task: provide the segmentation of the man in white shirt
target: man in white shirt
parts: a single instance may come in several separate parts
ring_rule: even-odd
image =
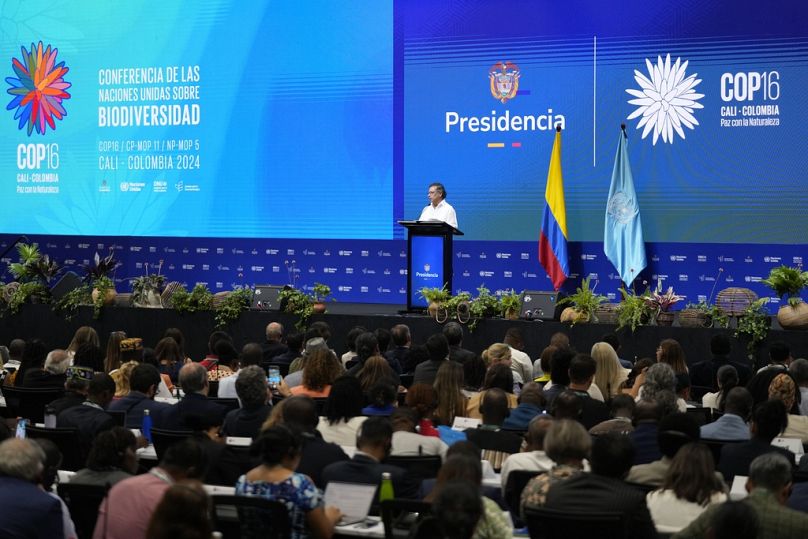
[[[522,351],[524,348],[524,343],[521,332],[518,328],[509,328],[506,332],[503,342],[509,346],[511,353],[511,369],[514,374],[514,381],[523,384],[533,381],[533,363],[528,355]]]
[[[456,214],[454,209],[449,203],[445,201],[446,193],[444,186],[440,183],[436,182],[431,184],[428,189],[428,198],[430,202],[423,210],[418,220],[421,221],[442,221],[457,229],[458,226]]]
[[[246,343],[242,349],[239,359],[239,367],[242,368],[252,365],[260,365],[263,357],[263,350],[260,344],[256,343]],[[222,398],[237,398],[237,393],[235,387],[235,383],[238,376],[238,370],[230,376],[220,379],[219,382],[217,397]]]

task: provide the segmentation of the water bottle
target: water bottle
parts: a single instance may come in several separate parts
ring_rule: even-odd
[[[143,436],[150,445],[152,444],[151,430],[152,426],[152,419],[150,413],[147,408],[143,413],[143,419],[142,423],[141,432]]]
[[[392,500],[394,497],[394,493],[392,480],[390,472],[383,472],[382,475],[382,479],[380,488],[379,493],[379,501],[380,503],[386,500]]]
[[[56,413],[54,408],[50,405],[46,405],[44,411],[44,424],[45,428],[56,428]]]

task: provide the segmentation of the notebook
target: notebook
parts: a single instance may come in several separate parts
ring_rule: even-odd
[[[346,525],[364,521],[367,517],[377,489],[377,485],[373,484],[363,484],[336,482],[331,481],[327,484],[325,492],[325,506],[332,506],[336,507],[341,511],[343,515],[337,525]]]

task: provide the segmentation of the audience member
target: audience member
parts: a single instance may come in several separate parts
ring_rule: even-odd
[[[429,354],[429,360],[417,365],[414,372],[413,383],[433,384],[439,368],[446,362],[449,361],[449,346],[446,337],[441,333],[430,335],[426,342],[426,347]]]
[[[702,400],[702,406],[717,410],[724,414],[723,405],[725,405],[726,395],[735,387],[739,386],[739,380],[738,373],[734,366],[730,365],[722,365],[718,370],[716,376],[718,391],[714,392],[709,392],[703,395]]]
[[[380,485],[383,473],[390,473],[396,498],[415,498],[418,491],[418,486],[405,470],[398,467],[382,463],[390,453],[393,433],[391,422],[388,418],[378,417],[370,417],[363,423],[357,436],[356,443],[357,450],[351,460],[328,465],[322,472],[323,481],[327,484],[331,481]],[[374,507],[378,510],[377,502],[374,501]],[[373,500],[379,500],[375,495]]]
[[[183,366],[179,374],[179,383],[185,393],[184,397],[177,403],[159,410],[154,418],[154,424],[162,429],[173,430],[187,430],[192,427],[193,418],[205,417],[211,418],[220,425],[222,424],[226,408],[207,399],[209,387],[208,382],[208,372],[200,363],[190,363]]]
[[[260,430],[262,425],[271,411],[271,407],[268,403],[270,395],[266,375],[263,369],[257,365],[252,365],[241,369],[238,373],[235,387],[242,407],[229,411],[225,416],[222,427],[222,436],[247,437],[252,438],[256,437]]]
[[[330,392],[332,384],[342,373],[342,367],[334,355],[325,345],[325,341],[322,341],[323,346],[306,352],[305,366],[303,370],[301,384],[290,388],[291,395],[305,395],[314,398],[327,398]]]
[[[622,394],[614,397],[610,403],[610,411],[611,419],[602,422],[589,429],[590,434],[595,436],[604,434],[608,432],[617,432],[623,434],[630,434],[634,429],[633,423],[634,412],[636,405],[635,401],[628,395]]]
[[[724,407],[724,414],[713,422],[700,426],[701,438],[707,439],[728,441],[743,440],[750,440],[749,428],[746,422],[751,414],[753,403],[751,394],[744,387],[736,387],[731,389],[721,403]]]
[[[798,395],[796,385],[792,377],[787,372],[778,374],[771,382],[769,388],[769,399],[775,399],[782,400],[789,412],[788,419],[788,424],[783,434],[784,437],[801,439],[803,443],[808,443],[808,416],[802,416],[794,413],[798,412],[797,401]]]
[[[173,406],[171,405],[153,400],[161,380],[160,374],[156,367],[146,364],[138,364],[132,371],[129,381],[131,389],[129,393],[123,397],[112,402],[108,407],[110,411],[121,411],[126,413],[125,427],[141,429],[144,410],[149,410],[154,422],[158,413]]]
[[[437,372],[433,386],[437,396],[437,406],[434,415],[435,422],[440,425],[452,425],[456,416],[465,417],[467,400],[463,392],[464,383],[463,366],[455,361],[447,361],[442,364]]]
[[[170,327],[165,330],[163,334],[163,338],[167,338],[169,337],[173,339],[179,348],[179,354],[183,362],[189,362],[193,360],[186,354],[185,343],[185,339],[184,335],[180,329],[175,327]]]
[[[463,329],[459,323],[455,322],[449,322],[444,325],[442,332],[446,338],[449,345],[449,359],[463,365],[467,362],[477,357],[475,353],[462,347]]]
[[[56,349],[48,353],[43,368],[34,368],[27,370],[24,374],[23,387],[30,388],[64,388],[66,380],[66,370],[70,365],[70,357],[65,350]]]
[[[149,523],[146,534],[146,539],[210,539],[212,531],[210,516],[211,507],[209,498],[202,484],[197,481],[185,480],[172,485],[166,490],[156,507]]]
[[[287,351],[273,357],[271,361],[267,366],[272,365],[290,366],[292,362],[301,356],[304,348],[304,334],[296,331],[287,334],[286,339]]]
[[[70,480],[71,484],[93,485],[98,486],[113,485],[122,480],[130,477],[138,471],[138,459],[136,453],[137,441],[131,430],[116,426],[109,430],[101,432],[94,438],[87,460],[86,467],[78,471]]]
[[[239,355],[237,350],[232,342],[226,339],[222,339],[216,343],[214,348],[217,359],[216,362],[207,368],[209,381],[218,381],[226,378],[236,373],[239,367]]]
[[[634,539],[647,538],[656,538],[657,535],[642,492],[622,482],[632,465],[634,451],[629,439],[623,435],[611,433],[593,439],[591,450],[591,473],[577,473],[565,480],[556,482],[547,491],[544,506],[551,509],[577,513],[595,513],[604,512],[621,514],[625,520],[626,536]]]
[[[745,442],[732,444],[726,444],[722,447],[720,458],[718,462],[718,470],[722,473],[727,484],[732,484],[735,475],[748,476],[750,463],[757,457],[763,454],[771,452],[777,452],[789,458],[789,462],[795,462],[793,453],[785,449],[771,445],[772,440],[781,434],[787,425],[788,417],[784,403],[779,400],[772,400],[759,404],[754,409],[750,429],[751,440]]]
[[[309,397],[302,396],[286,398],[282,402],[282,423],[299,437],[302,446],[300,461],[297,466],[296,471],[309,477],[321,489],[325,487],[321,477],[322,470],[331,463],[345,461],[349,458],[339,445],[325,441],[317,429],[318,419],[316,403]]]
[[[208,346],[207,355],[199,363],[207,370],[211,369],[217,364],[219,359],[216,353],[216,345],[221,340],[225,340],[232,343],[232,339],[230,335],[224,331],[216,330],[210,334],[208,341]]]
[[[569,419],[580,422],[581,415],[583,410],[583,400],[576,392],[565,390],[554,399],[550,412],[556,419]]]
[[[78,441],[84,457],[88,454],[93,440],[100,432],[111,429],[115,424],[113,417],[106,413],[106,409],[110,404],[114,395],[115,385],[111,377],[103,373],[96,373],[89,385],[87,400],[79,405],[66,409],[56,416],[56,426],[60,428],[76,428]]]
[[[83,343],[77,350],[73,358],[72,365],[75,366],[88,368],[94,372],[103,372],[104,366],[104,353],[101,348],[92,343]]]
[[[591,356],[595,362],[596,368],[593,382],[601,391],[605,399],[610,399],[622,393],[623,386],[628,376],[629,370],[622,367],[616,352],[610,344],[603,342],[599,342],[592,346]]]
[[[741,502],[728,501],[718,506],[715,511],[706,536],[715,539],[756,539],[759,537],[760,529],[758,518],[754,511],[749,505]]]
[[[369,404],[362,409],[362,415],[369,416],[390,416],[396,408],[397,404],[397,387],[391,378],[380,378],[366,393],[366,400]],[[366,365],[373,361],[372,358]]]
[[[609,418],[609,410],[602,400],[592,396],[593,381],[596,371],[596,361],[586,354],[578,354],[570,361],[568,390],[579,396],[582,402],[582,411],[579,419],[587,430]]]
[[[317,428],[325,441],[335,443],[341,446],[354,447],[356,443],[357,432],[362,424],[367,418],[361,415],[362,409],[361,388],[358,379],[352,376],[342,376],[335,380],[323,410],[324,418],[318,423]]]
[[[662,416],[662,408],[657,402],[649,399],[641,399],[637,403],[634,412],[634,429],[629,435],[635,450],[635,456],[634,465],[649,463],[660,459],[662,455],[659,448],[658,441],[658,424]]]
[[[626,359],[620,357],[622,351],[622,347],[619,338],[615,332],[605,334],[600,338],[600,342],[604,342],[608,344],[612,347],[619,359],[619,362],[622,367],[629,370],[633,367],[632,362]]]
[[[464,383],[464,388],[463,393],[468,398],[479,392],[483,385],[487,370],[485,363],[480,356],[476,355],[474,357],[467,360],[463,363]]]
[[[658,432],[658,444],[662,455],[661,459],[649,463],[632,466],[627,478],[631,482],[654,486],[662,485],[670,467],[673,458],[682,446],[691,442],[698,442],[700,438],[699,426],[693,418],[683,413],[674,413],[662,418],[659,423]]]
[[[731,352],[731,341],[728,335],[722,334],[717,334],[711,338],[710,345],[711,359],[695,363],[690,370],[691,379],[693,384],[699,386],[712,388],[714,391],[719,389],[717,383],[717,374],[719,369],[723,366],[728,365],[732,366],[736,369],[739,381],[739,385],[746,385],[752,377],[752,372],[750,368],[747,364],[731,360],[729,356]]]
[[[552,357],[559,349],[551,345],[544,348],[541,353],[539,358],[534,363],[534,381],[538,383],[543,387],[550,381]]]
[[[555,464],[547,473],[539,475],[530,480],[521,494],[520,512],[524,515],[524,509],[528,507],[539,507],[544,505],[549,490],[556,484],[582,472],[584,460],[589,457],[592,442],[591,438],[581,424],[572,420],[563,419],[553,421],[547,432],[544,441],[544,446],[546,454]]]
[[[799,407],[800,416],[808,416],[808,360],[800,358],[793,361],[789,367],[789,371],[800,392]]]
[[[740,502],[752,508],[757,517],[759,525],[759,537],[774,538],[803,538],[808,536],[808,515],[785,506],[791,489],[792,481],[792,468],[787,458],[779,454],[770,453],[756,457],[750,465],[746,489],[749,495]],[[717,512],[721,506],[712,506],[705,511],[689,525],[673,537],[676,539],[693,539],[706,537]]]
[[[6,378],[5,383],[7,385],[19,387],[25,387],[25,378],[28,371],[34,369],[42,369],[48,353],[46,345],[39,339],[32,339],[25,342],[19,366],[11,375]]]
[[[302,384],[304,370],[309,358],[315,353],[319,351],[327,351],[333,354],[326,342],[322,337],[316,336],[306,340],[305,348],[300,357],[296,358],[289,367],[289,374],[284,378],[282,386],[292,388]]]
[[[378,341],[374,333],[366,331],[357,336],[355,340],[356,356],[346,363],[346,374],[350,376],[355,376],[361,369],[365,361],[369,358],[375,355],[379,355]]]
[[[89,382],[94,377],[94,370],[84,367],[71,366],[67,368],[65,373],[66,379],[64,396],[55,400],[47,405],[57,414],[67,409],[80,404],[86,400],[88,390]]]
[[[569,370],[570,364],[575,354],[568,347],[563,348],[557,347],[556,351],[553,355],[551,361],[550,381],[546,383],[543,389],[547,407],[551,407],[554,399],[562,392],[567,389],[569,382]]]
[[[345,343],[348,350],[342,355],[341,360],[343,366],[347,368],[348,363],[357,356],[356,349],[356,340],[359,335],[367,332],[366,328],[362,326],[355,326],[350,330],[346,336]],[[405,372],[413,372],[410,370],[405,370]]]
[[[509,347],[511,355],[511,368],[514,373],[514,379],[516,383],[523,384],[532,381],[533,377],[532,373],[533,369],[533,364],[528,355],[523,351],[525,346],[523,337],[521,332],[518,328],[512,327],[507,330],[504,337],[503,342]]]
[[[366,396],[371,387],[381,380],[393,380],[395,375],[394,371],[384,357],[377,355],[367,359],[361,369],[356,375],[359,380],[363,392]]]
[[[256,366],[260,366],[262,358],[262,350],[260,344],[256,343],[246,343],[243,347],[238,360],[238,369],[232,375],[219,379],[217,398],[237,398],[236,386],[239,370],[252,365]],[[262,372],[267,372],[262,369]]]
[[[544,397],[540,386],[534,382],[529,382],[524,385],[518,398],[518,406],[511,411],[507,418],[503,422],[502,427],[511,430],[527,430],[528,426],[532,419],[544,412]]]
[[[283,336],[284,328],[280,323],[272,322],[265,327],[265,341],[262,345],[263,354],[262,362],[262,366],[266,368],[271,363],[273,363],[274,358],[288,351],[287,345],[283,343]]]
[[[77,329],[66,350],[71,362],[75,354],[81,346],[88,343],[100,348],[100,339],[95,329],[90,326],[82,326]]]
[[[437,406],[437,397],[435,391],[431,385],[418,383],[411,386],[406,395],[405,402],[406,406],[413,410],[418,416],[418,432],[423,435],[439,437],[439,434],[432,421],[433,415]]]
[[[475,537],[498,537],[498,535],[478,535],[478,531],[488,531],[487,527],[481,530],[480,523],[484,513],[485,507],[479,495],[476,494],[471,482],[463,480],[454,480],[446,483],[432,501],[432,520],[425,520],[416,532],[415,539],[431,539],[435,537],[441,537],[445,539],[471,539]],[[423,529],[423,527],[428,526],[431,522],[435,523],[436,529]]]
[[[185,361],[178,344],[172,337],[165,337],[158,342],[155,348],[155,353],[159,366],[160,373],[168,376],[172,384],[178,383],[178,374]]]
[[[785,342],[778,340],[769,343],[769,364],[759,369],[758,373],[764,370],[769,369],[775,370],[781,372],[787,371],[792,359],[790,348]]]
[[[675,374],[686,374],[688,370],[684,351],[678,341],[671,339],[665,339],[660,342],[658,349],[657,347],[656,356],[657,362],[670,365]]]
[[[647,504],[658,533],[676,533],[694,520],[711,505],[725,502],[727,498],[723,481],[716,477],[712,454],[705,445],[690,442],[680,448],[673,459],[660,488],[647,494]]]
[[[685,401],[681,398],[677,398],[676,393],[677,380],[676,375],[672,367],[666,363],[657,363],[652,365],[643,373],[639,375],[631,393],[637,398],[647,398],[656,401],[662,408],[664,415],[677,411],[685,412],[687,408]]]
[[[409,367],[409,354],[412,343],[410,328],[403,324],[397,324],[391,329],[390,334],[394,347],[383,354],[391,366],[398,365],[398,374],[411,371],[405,369]]]
[[[54,484],[56,481],[58,471],[61,467],[63,456],[60,450],[52,440],[40,438],[32,440],[42,449],[45,457],[43,463],[43,470],[38,482],[39,487],[51,497],[59,502],[61,508],[63,537],[72,539],[77,537],[76,531],[70,511],[65,503],[54,491]]]
[[[390,343],[392,339],[391,332],[384,328],[378,328],[373,332],[376,335],[379,347],[380,355],[385,360],[396,375],[400,375],[402,372],[402,368],[399,362],[395,356],[388,357],[387,353],[389,350]]]
[[[480,392],[472,395],[469,399],[466,406],[466,417],[481,419],[480,404],[486,392],[491,389],[497,388],[507,393],[509,408],[515,408],[518,404],[516,395],[513,392],[513,374],[508,364],[502,363],[498,363],[493,365],[487,370],[483,384]]]
[[[512,364],[512,359],[511,348],[507,345],[503,343],[494,343],[482,352],[482,358],[489,369],[492,365],[505,364],[510,368]]]
[[[448,458],[439,471],[435,486],[425,499],[428,503],[441,499],[441,493],[451,482],[458,481],[464,482],[469,490],[478,496],[482,504],[482,512],[471,537],[476,538],[508,539],[513,535],[510,521],[505,515],[496,502],[480,493],[482,478],[482,466],[480,460],[471,456],[460,454]],[[457,516],[454,518],[469,518]]]
[[[417,433],[418,414],[409,408],[397,408],[390,417],[393,431],[390,456],[408,456],[439,455],[445,460],[448,446],[438,438],[433,436],[425,436]]]
[[[501,471],[501,480],[503,495],[508,481],[509,474],[513,471],[529,471],[542,472],[549,471],[554,465],[553,461],[547,456],[544,450],[544,441],[547,433],[554,420],[550,415],[543,414],[533,418],[530,423],[525,437],[527,444],[523,452],[512,454],[505,459]]]

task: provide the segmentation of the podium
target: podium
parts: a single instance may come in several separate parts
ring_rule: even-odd
[[[442,221],[398,221],[408,230],[407,255],[407,311],[425,309],[428,305],[425,299],[418,295],[418,290],[424,287],[435,288],[441,288],[445,286],[447,290],[452,291],[453,261],[453,235],[464,235],[461,231]]]

